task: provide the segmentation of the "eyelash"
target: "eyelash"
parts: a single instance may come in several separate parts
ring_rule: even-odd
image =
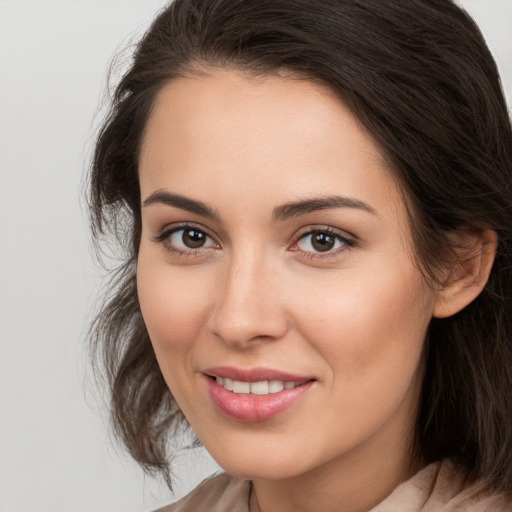
[[[325,259],[335,257],[339,255],[339,253],[349,250],[355,246],[355,239],[342,235],[339,231],[327,226],[319,226],[308,230],[300,235],[294,243],[292,248],[298,245],[298,243],[306,238],[315,234],[326,234],[333,238],[337,242],[341,242],[341,247],[334,249],[330,249],[323,253],[320,251],[301,251],[304,257],[311,259]],[[299,251],[301,249],[292,249],[295,251]]]
[[[324,226],[319,226],[307,230],[299,235],[289,250],[296,252],[302,252],[303,257],[310,259],[323,259],[335,257],[341,252],[352,249],[355,245],[355,240],[343,235],[338,231],[330,227]],[[199,256],[201,252],[211,247],[200,247],[196,249],[191,248],[187,249],[181,249],[169,243],[171,236],[179,232],[188,230],[197,232],[214,241],[217,247],[219,246],[204,228],[191,224],[174,225],[172,228],[166,229],[154,238],[155,242],[162,243],[167,251],[181,256],[192,257]],[[326,234],[333,238],[337,242],[341,243],[341,247],[336,248],[335,250],[329,249],[323,253],[320,251],[306,251],[295,248],[301,241],[315,234]]]
[[[170,243],[170,237],[174,234],[181,231],[194,231],[202,234],[213,241],[213,237],[210,236],[205,229],[193,224],[184,224],[180,225],[176,225],[169,229],[165,229],[153,239],[158,243],[162,243],[165,249],[170,252],[182,256],[193,257],[208,248],[201,247],[194,249],[191,248],[187,249],[181,249]]]

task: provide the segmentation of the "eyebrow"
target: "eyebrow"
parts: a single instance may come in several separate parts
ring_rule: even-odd
[[[337,195],[315,198],[287,203],[274,209],[272,218],[274,222],[287,220],[292,217],[300,216],[320,210],[342,208],[351,208],[361,210],[376,215],[376,210],[369,205],[359,200]]]
[[[161,190],[157,190],[145,199],[143,203],[143,208],[155,204],[162,204],[175,207],[181,209],[209,218],[219,221],[220,217],[216,210],[215,210],[206,204],[200,201],[194,200],[178,194],[174,194]]]
[[[272,215],[272,220],[276,222],[318,211],[327,209],[348,208],[356,209],[376,215],[376,211],[368,204],[356,199],[335,195],[331,196],[314,198],[286,203],[275,208]],[[143,203],[143,208],[155,204],[163,204],[181,209],[209,218],[220,221],[220,216],[217,211],[205,203],[177,194],[170,193],[163,190],[157,190],[145,199]]]

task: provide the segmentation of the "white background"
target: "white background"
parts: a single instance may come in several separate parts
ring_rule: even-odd
[[[144,477],[138,467],[114,445],[107,434],[105,409],[95,396],[84,344],[85,323],[93,304],[100,273],[91,261],[86,216],[80,202],[82,177],[88,161],[94,129],[101,117],[97,110],[102,101],[108,67],[113,55],[142,33],[157,10],[167,2],[161,0],[0,0],[0,421],[0,512],[113,512],[146,511],[174,500],[165,486]],[[465,0],[461,2],[479,23],[500,67],[510,105],[512,95],[512,0]],[[182,495],[216,467],[206,454],[196,450],[195,454],[186,452],[178,458],[176,496]]]

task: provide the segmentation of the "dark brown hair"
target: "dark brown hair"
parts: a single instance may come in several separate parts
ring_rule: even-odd
[[[496,66],[476,25],[467,14],[449,0],[177,0],[161,11],[136,48],[131,66],[116,88],[111,109],[98,136],[90,177],[89,203],[95,241],[113,236],[125,251],[125,258],[111,279],[108,295],[90,330],[94,353],[102,359],[110,387],[113,425],[135,459],[149,472],[161,472],[169,482],[171,433],[185,422],[161,375],[139,308],[135,276],[141,227],[138,176],[138,155],[141,138],[156,95],[173,78],[217,67],[228,67],[259,75],[274,74],[284,70],[328,85],[369,130],[386,155],[411,206],[410,218],[418,261],[430,283],[450,247],[449,233],[459,227],[496,230],[499,240],[496,258],[487,286],[477,299],[454,317],[432,320],[426,338],[426,369],[416,431],[416,449],[427,463],[449,457],[470,470],[475,478],[484,476],[492,488],[512,493],[512,241],[512,132]]]

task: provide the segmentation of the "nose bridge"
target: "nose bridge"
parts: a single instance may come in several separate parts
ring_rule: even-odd
[[[278,278],[276,268],[271,259],[261,250],[248,248],[242,252],[235,252],[226,260],[219,287],[219,291],[211,321],[211,330],[226,343],[242,347],[248,342],[258,339],[276,339],[282,337],[287,329],[286,320],[277,284]]]

